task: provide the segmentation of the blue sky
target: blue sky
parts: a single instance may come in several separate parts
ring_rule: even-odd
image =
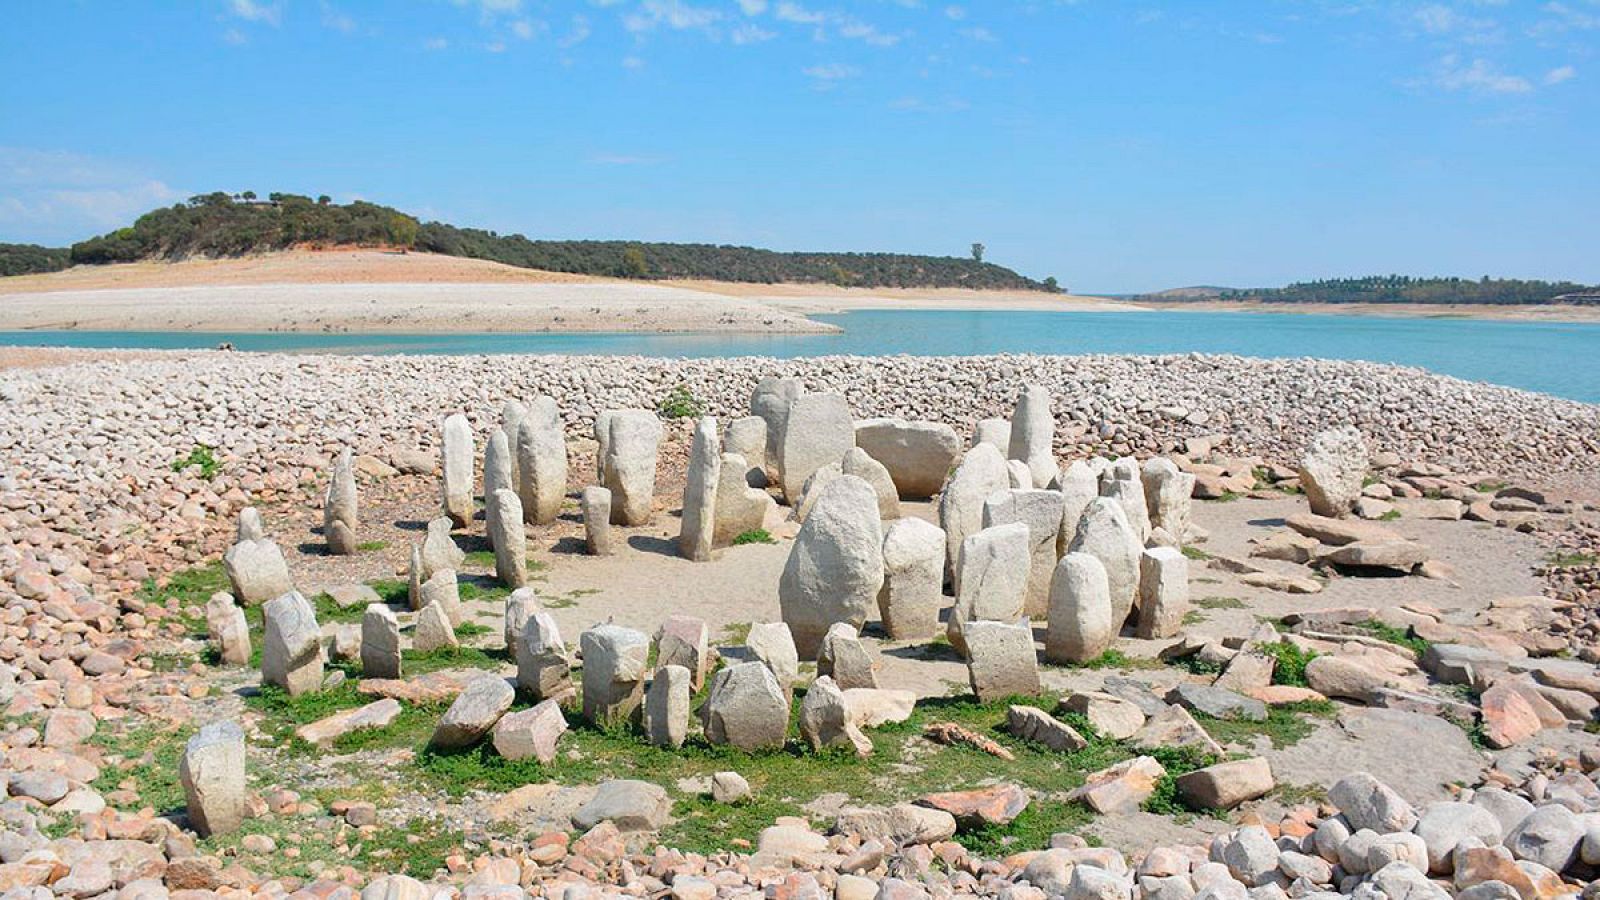
[[[1130,292],[1189,284],[1268,285],[1308,278],[1383,272],[1600,279],[1600,0],[1385,2],[1334,0],[1211,2],[832,0],[223,0],[150,3],[57,1],[8,4],[0,37],[0,240],[62,244],[119,226],[147,208],[211,190],[280,190],[386,202],[429,218],[540,237],[711,241],[797,250],[882,250],[957,255],[982,240],[991,260],[1083,291]]]

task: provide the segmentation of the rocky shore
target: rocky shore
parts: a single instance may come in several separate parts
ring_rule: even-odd
[[[624,357],[300,357],[196,352],[0,372],[0,900],[295,897],[297,900],[406,900],[592,896],[902,899],[989,895],[1010,900],[1540,899],[1600,891],[1600,752],[1592,738],[1600,694],[1594,472],[1600,463],[1600,408],[1408,369],[1297,358],[1269,361],[1210,356],[662,360]],[[949,645],[883,648],[892,642],[818,625],[818,670],[801,714],[843,716],[858,757],[893,745],[906,755],[867,783],[841,757],[838,790],[879,790],[881,783],[939,777],[907,764],[938,746],[968,744],[965,765],[1002,774],[970,792],[937,787],[916,801],[779,812],[742,851],[689,852],[650,838],[676,805],[687,818],[740,805],[753,816],[785,786],[721,771],[674,803],[660,786],[610,766],[639,766],[606,730],[566,738],[569,760],[603,761],[591,778],[601,784],[476,783],[490,795],[434,807],[360,777],[419,765],[414,744],[344,746],[330,762],[307,750],[359,710],[433,743],[476,716],[475,741],[500,719],[553,759],[562,716],[539,706],[501,718],[512,705],[505,678],[410,670],[410,679],[365,677],[380,661],[401,666],[400,625],[359,582],[351,602],[276,590],[265,611],[214,593],[203,574],[236,536],[289,549],[294,584],[380,554],[382,575],[405,575],[380,540],[444,512],[412,556],[441,555],[453,571],[416,589],[448,594],[455,635],[445,621],[435,635],[444,647],[497,630],[467,586],[531,586],[529,562],[505,548],[542,551],[579,540],[560,502],[592,480],[598,463],[622,513],[615,540],[630,565],[651,571],[665,550],[709,591],[728,588],[709,552],[668,536],[679,529],[666,513],[698,496],[711,500],[696,467],[715,456],[716,423],[758,413],[751,393],[764,377],[797,378],[811,394],[836,393],[815,407],[784,401],[788,426],[844,433],[849,448],[852,422],[883,416],[951,425],[963,443],[1001,427],[1019,438],[963,452],[991,458],[1016,500],[1071,492],[1069,460],[1131,456],[1131,486],[1099,487],[1095,504],[1113,518],[1147,513],[1168,544],[1133,545],[1140,631],[1119,640],[1114,628],[1040,683],[1028,634],[1026,690],[1012,670],[979,674],[988,646],[964,647],[978,703],[1062,691],[1061,721],[1047,707],[1011,706],[997,724],[962,706],[911,707],[872,724],[908,721],[916,733],[863,734],[822,668],[876,689],[875,669],[949,671]],[[537,397],[554,433],[562,489],[524,539],[515,490],[475,523],[475,436],[501,433],[506,399]],[[854,485],[890,477],[869,454],[846,455],[839,489],[781,484],[799,512],[813,495],[815,524],[783,529],[781,538],[814,553],[837,522],[930,514],[927,490],[905,500]],[[1357,744],[1400,741],[1412,727],[1435,757],[1413,765],[1323,778],[1313,762],[1273,753],[1282,735],[1270,729],[1311,729],[1294,710],[1315,707]],[[641,685],[648,637],[584,609],[584,718],[596,718],[592,683]],[[1428,554],[1455,539],[1498,561],[1525,560],[1537,540],[1544,597],[1495,597]],[[1069,808],[1128,812],[1144,820],[1139,840],[1093,848],[1065,822]],[[785,575],[755,587],[802,608],[833,601],[838,573]],[[531,634],[560,649],[555,621],[575,595],[540,584]],[[1022,766],[1083,763],[1072,793],[1013,783]],[[699,621],[697,638],[674,637],[698,683],[718,661]],[[1369,608],[1330,608],[1303,596],[1356,580]],[[1190,527],[1188,500],[1258,503],[1259,515],[1204,516]],[[966,540],[1014,540],[1025,579],[1029,534],[1023,524],[989,525]],[[1035,805],[1032,846],[982,838]],[[712,695],[775,664],[726,657]],[[543,827],[532,835],[483,810],[537,807]],[[952,625],[952,639],[1004,640],[1006,623]],[[456,756],[428,776],[473,779],[494,772]],[[649,456],[642,502],[617,455]],[[348,628],[316,618],[366,608],[349,662]],[[194,657],[196,629],[227,637],[215,659]],[[133,739],[219,721],[184,744]],[[525,498],[540,465],[512,445]],[[750,769],[777,763],[758,756],[714,756],[709,761]],[[1059,512],[1046,524],[1047,573],[1058,554]],[[1081,553],[1099,556],[1098,524],[1080,526]],[[1247,598],[1212,596],[1190,607],[1190,582]],[[486,529],[492,562],[461,552]],[[249,649],[266,619],[261,678]],[[774,684],[778,747],[789,710]],[[189,814],[168,794],[181,767]],[[982,600],[957,592],[957,607],[978,619]],[[1287,773],[1308,771],[1322,784],[1296,789]],[[435,832],[439,820],[460,820],[465,837]],[[1165,591],[1175,605],[1144,633]],[[243,827],[242,838],[217,844],[208,835]],[[942,536],[931,543],[936,598]],[[1389,766],[1397,749],[1359,750]],[[303,875],[272,874],[304,858]]]

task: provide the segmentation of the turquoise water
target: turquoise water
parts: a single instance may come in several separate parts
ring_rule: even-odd
[[[784,357],[848,354],[974,355],[1000,353],[1228,353],[1261,357],[1310,356],[1394,363],[1591,402],[1600,402],[1600,324],[1183,311],[1085,313],[1080,312],[952,311],[866,311],[813,317],[845,327],[843,334],[809,335],[639,334],[442,334],[438,335],[242,334],[159,332],[0,332],[0,345],[148,348],[210,348],[225,340],[246,351],[457,354],[538,353],[704,357],[761,355]]]

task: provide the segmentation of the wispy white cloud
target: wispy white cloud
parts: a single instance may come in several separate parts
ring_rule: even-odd
[[[1565,65],[1560,67],[1554,68],[1548,71],[1543,78],[1544,85],[1557,85],[1573,79],[1577,76],[1577,71],[1575,67],[1571,65]]]
[[[674,30],[707,30],[723,18],[722,12],[713,8],[693,5],[683,0],[643,0],[636,11],[623,17],[623,24],[627,30],[636,34],[648,32],[661,26]]]
[[[620,61],[623,68],[631,70],[638,70],[644,68],[646,63],[643,59],[637,56],[630,55],[625,57]]]
[[[968,39],[984,43],[995,43],[1000,40],[995,34],[985,27],[976,27],[960,29],[960,33]]]
[[[852,65],[837,62],[810,66],[802,70],[805,75],[815,80],[823,82],[835,82],[858,77],[861,73],[860,68]]]
[[[819,25],[825,22],[828,17],[823,13],[809,9],[789,0],[777,3],[774,13],[775,17],[781,21],[798,24]]]
[[[742,12],[748,16],[754,16],[759,15],[766,11],[768,4],[767,0],[738,0],[738,4]]]
[[[11,239],[60,243],[128,224],[134,217],[156,206],[172,203],[184,195],[164,182],[123,163],[77,153],[0,146],[0,227]]]
[[[354,19],[349,15],[324,2],[321,6],[321,20],[324,27],[346,34],[351,34],[356,31],[357,25]]]
[[[259,0],[229,0],[228,9],[235,17],[251,22],[257,22],[275,26],[281,24],[282,10],[281,2],[264,3]]]
[[[572,16],[569,30],[557,43],[562,49],[570,48],[582,43],[588,39],[592,32],[589,20],[581,14]]]
[[[435,36],[425,40],[423,44],[424,48],[428,50],[436,51],[446,49],[449,45],[447,38]]]
[[[1464,91],[1481,94],[1502,95],[1526,94],[1534,89],[1532,83],[1526,78],[1505,72],[1486,59],[1476,58],[1467,63],[1455,54],[1447,54],[1436,63],[1427,83],[1433,87],[1449,92]]]
[[[964,99],[953,97],[940,100],[928,100],[918,97],[901,97],[889,104],[892,109],[910,112],[925,113],[949,113],[965,111],[970,108],[970,103]]]
[[[751,23],[745,23],[734,28],[730,33],[730,40],[737,45],[746,45],[764,42],[772,39],[777,36],[776,32],[771,31]]]

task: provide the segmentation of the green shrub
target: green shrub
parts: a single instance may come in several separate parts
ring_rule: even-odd
[[[736,546],[754,544],[774,544],[778,541],[765,529],[753,529],[741,533],[734,538],[732,543]]]
[[[208,480],[213,479],[220,469],[220,463],[214,455],[214,448],[203,444],[197,444],[187,455],[176,460],[170,465],[173,472],[181,472],[192,465],[200,468],[202,477]]]
[[[1277,643],[1258,646],[1258,650],[1275,660],[1275,666],[1272,678],[1274,684],[1302,687],[1309,687],[1305,674],[1306,665],[1318,655],[1315,651],[1307,650],[1287,641],[1281,641]]]
[[[670,391],[657,407],[660,416],[667,419],[698,418],[703,415],[703,405],[687,385],[681,383]]]

